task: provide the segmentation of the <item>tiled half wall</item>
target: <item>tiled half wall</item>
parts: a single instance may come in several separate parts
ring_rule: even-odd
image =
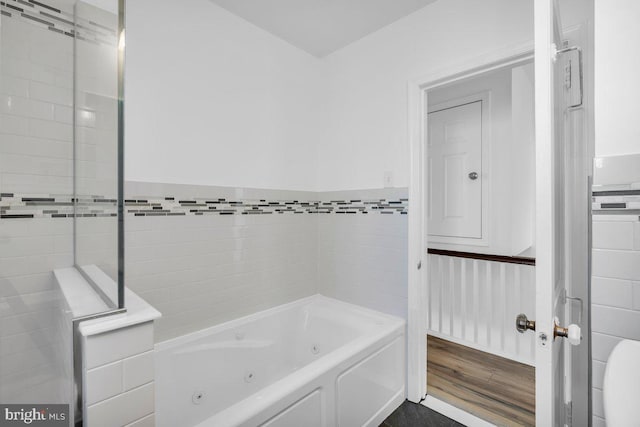
[[[401,316],[406,316],[407,214],[408,205],[406,189],[388,189],[334,192],[328,193],[128,182],[126,188],[126,284],[164,314],[156,326],[156,341],[161,341],[316,293],[320,293]]]
[[[384,189],[322,193],[204,186],[126,182],[125,211],[125,268],[127,285],[164,314],[156,326],[156,341],[161,341],[316,293],[320,293],[406,318],[407,294],[407,224],[408,202],[406,189]],[[115,220],[115,200],[99,195],[79,196],[75,210],[72,196],[57,194],[24,194],[4,192],[0,197],[0,230],[22,230],[43,223],[71,227],[70,217],[81,217],[83,234],[76,244],[86,246],[82,253],[96,253],[95,259],[104,259],[100,252],[116,253],[115,245],[96,245],[109,239],[94,239],[98,235],[114,231],[109,225]]]

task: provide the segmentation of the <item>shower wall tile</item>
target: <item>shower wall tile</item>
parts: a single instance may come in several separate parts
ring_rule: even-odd
[[[0,8],[11,15],[2,14],[0,37],[0,193],[17,192],[27,195],[42,194],[70,195],[73,191],[72,168],[73,151],[71,122],[61,111],[68,111],[72,98],[73,38],[56,34],[40,23],[27,20],[14,10],[8,10],[6,5],[34,9],[10,0],[3,3]],[[0,401],[8,403],[38,402],[49,403],[69,401],[68,393],[64,390],[67,371],[61,370],[65,329],[60,297],[53,279],[52,269],[73,266],[72,219],[63,218],[55,221],[50,218],[16,219],[0,218]]]
[[[406,287],[407,207],[406,190],[374,190],[326,193],[128,182],[126,186],[126,281],[128,286],[164,314],[156,323],[156,341],[161,341],[319,292],[340,299],[406,317]],[[223,208],[236,210],[231,216],[208,211],[207,200],[214,201],[225,199]],[[254,207],[267,212],[259,215],[243,214]],[[160,215],[137,215],[139,209],[153,214],[154,203]],[[319,207],[331,207],[331,213],[321,213]],[[173,216],[161,211],[181,212],[185,215]]]
[[[29,194],[52,192],[71,194],[73,188],[71,179],[72,173],[71,160],[73,156],[72,143],[72,125],[63,117],[54,113],[60,108],[69,108],[72,102],[73,41],[71,37],[55,35],[45,26],[20,18],[3,16],[0,38],[2,42],[2,58],[0,70],[0,115],[0,160],[0,190],[16,191]],[[7,4],[16,3],[10,0]]]
[[[126,215],[126,280],[129,287],[164,314],[156,323],[156,341],[161,341],[316,293],[316,215],[307,214],[233,215],[190,215],[176,216],[144,216]],[[198,198],[218,198],[278,200],[310,200],[314,193],[153,184],[127,183],[126,191],[128,200],[158,200],[168,197],[183,200]]]
[[[12,403],[41,401],[45,403],[52,403],[52,396],[63,396],[59,391],[64,378],[59,366],[58,353],[60,296],[54,284],[52,270],[73,265],[73,256],[71,243],[73,227],[71,219],[54,220],[45,218],[29,219],[0,219],[0,326],[0,401]]]
[[[321,294],[405,318],[407,314],[407,266],[408,228],[406,215],[354,215],[350,216],[320,215],[317,220],[318,290]],[[406,199],[406,189],[384,189],[321,193],[320,197],[324,200],[356,199],[361,198]]]
[[[624,339],[640,340],[640,245],[640,234],[636,232],[640,224],[639,216],[631,213],[625,214],[606,214],[599,212],[593,216],[593,257],[591,293],[592,301],[592,335],[594,423],[602,425],[606,424],[602,403],[602,379],[609,355],[617,343]],[[623,184],[629,179],[620,180],[612,171],[612,175],[607,177],[607,183]],[[624,173],[629,172],[622,167]]]

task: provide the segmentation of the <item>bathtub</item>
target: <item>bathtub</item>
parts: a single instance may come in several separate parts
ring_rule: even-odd
[[[156,421],[158,427],[193,426],[284,426],[289,427],[378,426],[405,398],[406,361],[404,320],[319,295],[315,295],[207,329],[156,344]]]

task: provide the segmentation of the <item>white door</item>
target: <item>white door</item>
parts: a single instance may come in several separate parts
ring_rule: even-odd
[[[570,115],[569,106],[572,102],[572,94],[565,88],[565,60],[557,51],[563,47],[559,11],[556,0],[536,0],[534,4],[535,24],[535,105],[536,149],[536,314],[536,425],[541,427],[570,425],[566,402],[571,401],[570,389],[571,380],[570,369],[565,369],[565,357],[567,342],[563,337],[554,337],[555,326],[565,327],[566,292],[570,278],[585,276],[573,273],[579,270],[588,270],[588,259],[584,253],[575,253],[571,234],[588,235],[588,224],[584,223],[584,230],[577,230],[574,224],[570,222],[575,214],[574,207],[580,191],[587,198],[587,169],[577,160],[567,137],[567,125]],[[572,185],[581,180],[581,185]],[[575,180],[579,174],[585,175]]]
[[[482,177],[482,100],[428,113],[428,131],[427,168],[429,172],[428,181],[428,231],[430,236],[469,238],[482,239],[482,205],[481,183]]]

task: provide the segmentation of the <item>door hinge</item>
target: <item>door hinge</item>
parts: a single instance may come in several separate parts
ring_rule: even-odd
[[[568,427],[572,427],[572,401],[570,401],[565,403],[565,426]]]

